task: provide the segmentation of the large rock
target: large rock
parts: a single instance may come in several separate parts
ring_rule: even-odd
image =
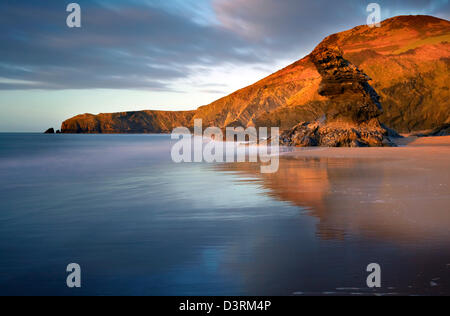
[[[333,68],[347,61],[355,66],[349,66],[348,72],[341,72],[341,78],[333,77],[332,69],[326,69],[326,55],[322,61],[318,60],[319,56],[310,55],[252,85],[191,112],[166,112],[158,113],[154,111],[79,116],[63,123],[62,132],[91,133],[118,133],[141,132],[156,133],[169,131],[171,127],[182,124],[192,126],[193,119],[202,118],[205,126],[216,126],[222,128],[229,126],[277,126],[284,130],[289,130],[301,122],[313,122],[324,116],[351,116],[352,120],[363,121],[379,112],[371,103],[370,108],[360,113],[354,111],[359,103],[349,102],[347,114],[341,108],[335,113],[336,107],[332,104],[335,100],[340,108],[343,103],[334,95],[364,89],[366,97],[370,97],[372,89],[376,90],[384,110],[380,118],[380,122],[401,132],[409,132],[433,129],[446,123],[450,116],[450,91],[448,87],[448,76],[450,68],[450,22],[429,16],[400,16],[382,22],[380,28],[370,28],[364,25],[347,31],[329,36],[320,44],[318,48],[339,48],[342,60],[334,60]],[[362,72],[373,79],[370,87],[365,84]],[[356,72],[353,67],[357,67],[361,73]],[[322,63],[325,68],[316,67]],[[342,85],[341,81],[346,82],[348,86]]]
[[[322,118],[313,122],[303,122],[286,131],[281,135],[280,144],[287,146],[307,147],[312,146],[339,147],[372,147],[395,146],[389,137],[390,131],[382,126],[377,118],[383,113],[378,94],[369,84],[370,79],[364,72],[342,57],[342,51],[336,48],[320,45],[310,56],[322,78],[318,91],[321,96],[328,97],[321,102],[321,108],[325,110]]]
[[[347,121],[357,123],[362,123],[380,116],[383,112],[380,102],[380,98],[376,92],[368,82],[370,78],[355,66],[343,58],[342,53],[338,49],[321,45],[310,55],[313,62],[322,78],[318,91],[321,96],[328,97],[323,102],[324,115],[328,121]]]
[[[388,130],[381,126],[376,118],[367,122],[359,124],[341,123],[336,122],[332,123],[323,123],[319,122],[307,123],[300,123],[292,129],[283,133],[280,138],[280,144],[284,146],[307,147],[319,146],[324,147],[392,147],[396,146],[389,135]]]

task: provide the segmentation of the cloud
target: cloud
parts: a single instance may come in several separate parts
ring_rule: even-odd
[[[1,19],[0,26],[5,32],[0,33],[0,76],[14,80],[36,81],[36,85],[8,84],[0,85],[2,89],[21,88],[63,89],[68,88],[100,88],[170,89],[170,81],[190,76],[189,64],[214,64],[221,60],[242,62],[249,61],[258,61],[258,56],[244,56],[233,50],[237,47],[246,46],[245,42],[226,30],[202,25],[184,16],[170,12],[165,8],[145,5],[145,3],[117,3],[114,7],[101,5],[97,2],[80,1],[82,12],[82,29],[70,29],[64,24],[67,14],[60,1],[37,2],[33,1],[21,2],[6,1],[0,4]]]
[[[271,43],[275,42],[286,45],[289,40],[294,41],[302,40],[308,42],[313,38],[317,39],[317,35],[334,29],[336,31],[349,25],[354,26],[366,23],[367,14],[366,9],[369,3],[375,2],[381,5],[383,13],[383,19],[402,14],[440,14],[444,11],[450,11],[448,0],[345,0],[338,1],[320,0],[310,1],[288,0],[213,0],[213,5],[218,19],[223,26],[251,40],[259,42],[264,41]]]
[[[59,0],[33,1],[29,0],[17,1],[3,0],[0,4],[0,79],[0,89],[96,89],[100,88],[119,89],[140,89],[156,91],[177,91],[176,84],[184,80],[201,89],[203,82],[191,78],[199,78],[198,69],[211,68],[223,69],[226,65],[259,68],[277,64],[280,60],[296,60],[309,51],[326,35],[365,23],[366,17],[365,9],[369,1],[345,0],[341,1],[265,0],[131,0],[127,1],[79,0],[82,10],[82,29],[69,29],[65,23],[68,14],[65,10],[65,4]],[[397,1],[379,1],[385,18],[398,14],[414,13],[447,15],[449,11],[448,0],[425,1],[419,0]]]

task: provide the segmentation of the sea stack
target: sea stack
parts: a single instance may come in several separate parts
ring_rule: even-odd
[[[379,95],[369,83],[371,79],[363,72],[343,57],[342,51],[336,47],[328,47],[324,45],[320,45],[311,53],[310,57],[322,79],[317,92],[325,98],[318,107],[324,110],[324,115],[318,120],[307,122],[301,122],[291,129],[284,132],[279,140],[282,145],[304,147],[314,146],[337,147],[370,147],[395,146],[390,138],[396,134],[385,128],[381,125],[378,119],[383,113]]]

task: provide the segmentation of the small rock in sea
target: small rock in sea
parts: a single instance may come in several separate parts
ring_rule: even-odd
[[[54,128],[49,128],[46,132],[45,130],[45,134],[55,134],[55,132]]]

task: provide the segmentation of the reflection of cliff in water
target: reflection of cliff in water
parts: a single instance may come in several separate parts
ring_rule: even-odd
[[[320,238],[341,240],[350,235],[361,236],[389,241],[401,241],[406,242],[450,240],[449,228],[450,220],[448,205],[450,205],[449,178],[449,170],[430,163],[413,168],[402,160],[380,159],[309,158],[281,159],[279,172],[272,174],[260,174],[258,165],[249,163],[217,165],[220,171],[235,171],[241,174],[259,178],[274,198],[289,202],[307,210],[308,214],[318,218],[317,234]]]

